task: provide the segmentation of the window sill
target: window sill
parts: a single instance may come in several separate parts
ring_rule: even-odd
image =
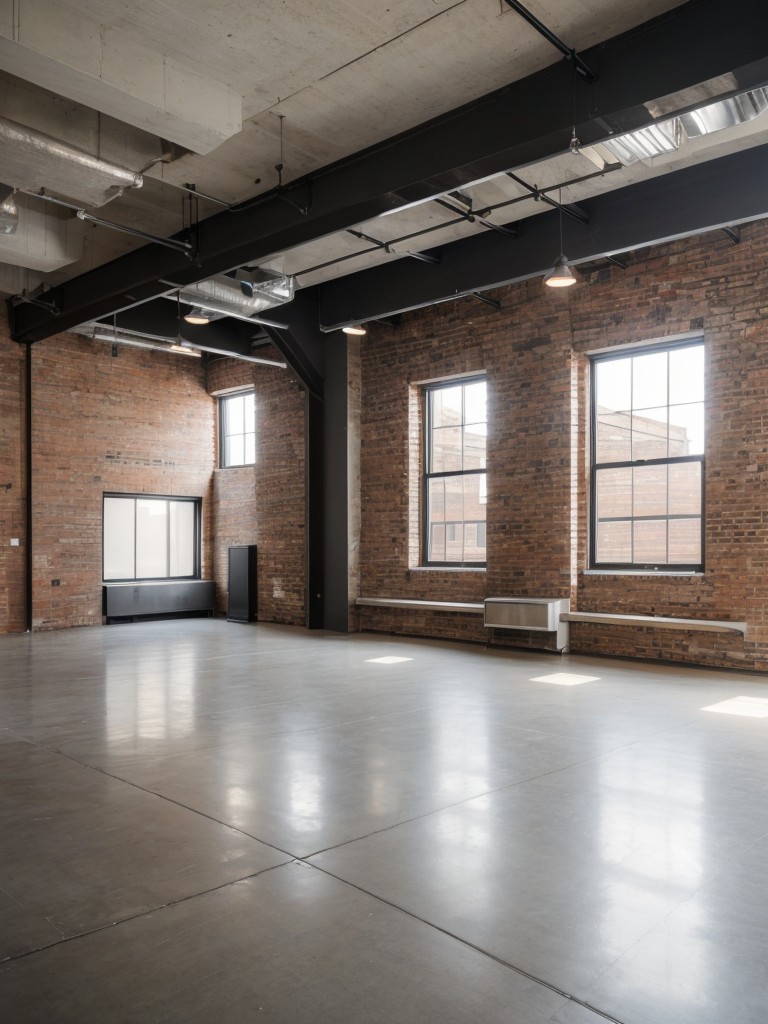
[[[660,577],[671,578],[669,577],[690,578],[704,577],[705,573],[700,571],[690,571],[674,570],[670,571],[658,570],[650,570],[630,569],[626,570],[620,569],[587,569],[581,571],[580,575],[587,576],[629,576]]]
[[[416,566],[409,568],[409,572],[429,572],[474,573],[486,573],[487,570],[485,566],[476,567],[460,566]]]

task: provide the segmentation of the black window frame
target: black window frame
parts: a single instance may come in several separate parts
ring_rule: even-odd
[[[486,558],[481,560],[471,560],[455,561],[429,559],[428,555],[430,550],[429,487],[431,480],[441,478],[475,476],[485,476],[487,496],[487,458],[485,469],[462,470],[439,472],[433,472],[431,467],[432,457],[432,408],[431,395],[439,391],[453,387],[482,383],[486,384],[486,401],[487,399],[487,375],[482,373],[436,381],[423,385],[423,410],[424,440],[423,447],[424,469],[422,476],[421,527],[421,565],[426,568],[474,568],[479,569],[487,567],[487,515],[481,524],[486,527],[485,536]],[[461,520],[463,526],[473,520]],[[462,427],[466,424],[462,416]],[[458,522],[444,525],[457,525]]]
[[[104,492],[102,498],[102,579],[103,583],[177,581],[201,579],[202,573],[202,498],[195,496],[167,495],[133,492]],[[194,546],[193,573],[188,575],[110,577],[108,580],[105,575],[104,554],[105,550],[104,537],[106,519],[104,511],[107,498],[134,499],[134,572],[137,558],[136,531],[137,527],[136,500],[149,500],[183,502],[191,502],[195,508],[194,522]],[[170,531],[170,516],[168,516],[168,527]]]
[[[628,460],[597,463],[597,436],[598,417],[595,367],[601,363],[631,358],[649,354],[698,347],[705,351],[705,342],[702,336],[691,338],[627,348],[619,347],[612,351],[598,353],[590,356],[590,456],[589,569],[597,571],[618,571],[653,574],[664,573],[703,573],[705,564],[705,528],[706,424],[705,431],[704,451],[699,454],[651,459]],[[695,563],[667,562],[609,562],[597,560],[598,509],[597,504],[597,476],[601,470],[626,468],[631,469],[640,466],[669,465],[698,463],[700,467],[700,561]],[[668,525],[669,521],[696,518],[690,514],[679,514],[616,517],[613,521],[665,520]],[[667,409],[669,409],[669,382],[667,388]],[[706,389],[702,403],[706,412]]]
[[[243,387],[217,396],[218,416],[218,469],[239,469],[256,465],[255,446],[256,425],[255,400],[255,387]],[[225,431],[225,404],[230,400],[251,394],[254,399],[254,457],[253,461],[238,463],[227,463],[225,459],[226,443],[229,436]],[[247,436],[251,432],[246,432],[243,436]]]

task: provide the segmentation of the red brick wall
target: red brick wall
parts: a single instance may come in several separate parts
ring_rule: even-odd
[[[744,227],[738,247],[718,232],[636,254],[629,268],[587,271],[576,288],[559,295],[535,280],[495,292],[503,307],[498,312],[469,298],[405,316],[401,328],[375,327],[363,342],[361,593],[366,596],[478,601],[487,596],[571,597],[574,609],[749,621],[747,639],[704,633],[576,624],[571,627],[571,649],[764,669],[768,666],[768,417],[768,326],[764,325],[768,288],[763,271],[768,253],[768,227],[758,224]],[[701,332],[706,342],[707,391],[706,536],[705,573],[699,576],[587,573],[587,352],[632,342],[650,342],[689,332]],[[487,572],[417,570],[420,437],[414,382],[487,370],[489,395]],[[362,628],[481,640],[488,639],[478,618],[440,613],[361,609]],[[509,642],[540,642],[523,634],[510,634]]]
[[[203,498],[203,575],[210,573],[212,514],[210,483],[213,457],[212,428],[213,404],[205,391],[202,361],[121,346],[113,359],[110,346],[70,335],[62,335],[32,346],[33,568],[33,627],[43,629],[101,623],[102,533],[102,498],[104,491],[189,495]],[[20,390],[22,349],[10,340],[4,324],[1,344],[4,396],[0,420],[5,454],[12,466],[22,466],[24,435],[20,401],[9,394]],[[23,568],[17,550],[8,547],[8,530],[4,527],[2,543],[10,594],[5,615],[0,605],[0,633],[23,628]],[[11,522],[13,534],[27,544],[21,524],[23,483],[21,469],[15,468],[10,494],[17,503]]]
[[[305,621],[305,511],[304,393],[290,370],[229,359],[215,359],[208,366],[208,389],[210,393],[233,387],[253,385],[255,390],[256,422],[256,466],[214,470],[213,493],[215,513],[214,568],[219,609],[226,612],[227,570],[227,548],[234,544],[256,544],[258,548],[258,618],[263,621],[302,625]],[[265,351],[265,358],[280,359],[275,352]]]

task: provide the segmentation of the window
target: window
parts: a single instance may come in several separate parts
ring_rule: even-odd
[[[704,345],[698,341],[594,357],[592,367],[591,566],[601,568],[696,571],[703,569],[704,403]]]
[[[255,396],[252,390],[226,396],[219,399],[220,447],[220,467],[225,468],[255,464]]]
[[[479,377],[425,388],[425,453],[424,564],[429,565],[484,565],[486,557],[486,381]]]
[[[104,496],[103,523],[103,580],[135,580],[189,578],[200,578],[200,500],[193,498],[175,498],[146,495],[120,495],[108,494]]]

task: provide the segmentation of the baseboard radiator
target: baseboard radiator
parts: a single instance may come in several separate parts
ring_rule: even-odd
[[[558,651],[566,650],[568,646],[568,624],[560,618],[571,608],[569,599],[549,598],[504,598],[486,598],[484,605],[484,626],[488,628],[522,632],[544,633],[554,635],[555,645]]]
[[[102,613],[107,622],[145,617],[202,614],[213,615],[215,611],[215,585],[214,581],[194,580],[175,581],[108,583],[103,585],[103,602]]]

